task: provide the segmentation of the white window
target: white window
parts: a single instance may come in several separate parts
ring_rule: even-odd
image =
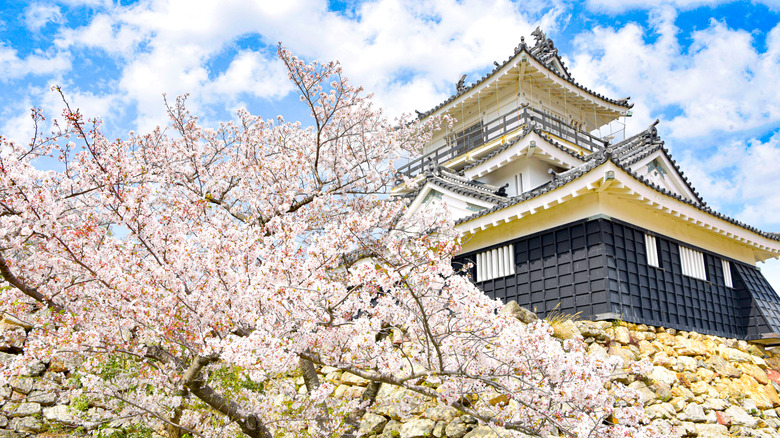
[[[645,233],[645,241],[646,253],[647,261],[648,265],[655,267],[660,267],[660,263],[659,261],[656,241],[655,237]]]
[[[722,265],[725,285],[730,288],[733,288],[732,276],[731,275],[730,262],[726,260],[720,260],[722,261]]]
[[[477,281],[479,282],[510,275],[515,273],[513,245],[510,244],[502,247],[489,250],[477,254],[476,266],[477,270]]]
[[[522,194],[524,192],[523,187],[522,173],[521,173],[514,175],[515,190],[515,194],[518,195]]]
[[[680,250],[681,266],[683,275],[689,276],[697,279],[706,280],[706,273],[703,253],[686,247],[680,246],[679,249]]]

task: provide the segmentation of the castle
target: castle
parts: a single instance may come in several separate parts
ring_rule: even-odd
[[[754,264],[780,255],[780,234],[764,232],[712,210],[692,187],[658,135],[655,125],[633,136],[624,137],[624,122],[632,106],[627,100],[607,98],[574,81],[552,42],[537,28],[533,47],[522,41],[510,58],[468,87],[463,76],[454,95],[419,118],[449,114],[457,120],[454,126],[437,132],[422,153],[399,170],[412,178],[412,182],[397,186],[392,193],[410,198],[412,212],[422,208],[448,208],[462,237],[462,252],[454,259],[489,297],[515,301],[543,316],[554,310],[588,319],[615,319],[774,344],[780,342],[780,298]]]

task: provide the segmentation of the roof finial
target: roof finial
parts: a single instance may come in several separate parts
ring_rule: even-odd
[[[524,36],[521,36],[521,40],[519,45],[514,49],[514,53],[515,55],[519,53],[521,50],[525,49],[526,45],[525,41]]]
[[[645,135],[650,141],[654,141],[659,139],[658,132],[656,126],[660,121],[659,119],[656,119],[650,126],[646,131]]]
[[[465,91],[465,81],[467,77],[467,75],[465,74],[463,75],[462,75],[456,86],[458,94],[464,91]]]
[[[540,26],[536,26],[538,27],[530,34],[535,38],[535,47],[538,47],[545,43],[547,39],[545,33],[541,30]]]
[[[431,157],[428,157],[427,169],[426,170],[430,173],[436,176],[437,175],[439,174],[439,163]]]

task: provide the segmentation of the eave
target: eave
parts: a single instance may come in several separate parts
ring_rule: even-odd
[[[591,193],[600,193],[600,196],[617,196],[628,202],[636,202],[659,213],[718,235],[752,248],[758,261],[780,256],[780,242],[772,238],[770,233],[761,232],[717,213],[713,213],[684,200],[660,192],[634,176],[609,159],[563,184],[540,189],[540,193],[535,196],[499,207],[459,220],[456,227],[465,236],[472,235],[484,230],[517,220],[563,204],[576,198]]]
[[[626,114],[628,110],[634,106],[625,99],[618,100],[609,98],[581,85],[572,79],[547,67],[543,61],[531,53],[525,44],[521,43],[514,55],[469,86],[453,95],[432,109],[418,114],[420,118],[444,114],[460,106],[468,106],[471,102],[475,101],[480,93],[488,89],[495,83],[509,76],[513,82],[520,75],[535,73],[528,70],[529,67],[543,76],[560,92],[564,92],[572,96],[578,96],[582,99],[591,102],[594,108],[601,108],[606,111],[618,114]]]
[[[496,149],[477,159],[472,158],[473,162],[465,167],[462,172],[467,178],[472,179],[480,178],[516,160],[524,157],[541,159],[551,164],[568,169],[583,164],[583,157],[573,151],[552,141],[540,131],[533,129],[529,129],[500,148]],[[520,145],[525,139],[529,139],[526,144]],[[469,154],[472,156],[477,154]]]

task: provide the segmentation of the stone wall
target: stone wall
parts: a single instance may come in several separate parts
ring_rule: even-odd
[[[780,348],[771,350],[741,341],[622,322],[602,322],[559,320],[552,323],[557,336],[563,340],[579,334],[584,338],[591,354],[620,356],[626,363],[643,358],[649,359],[654,366],[644,379],[629,381],[630,386],[640,391],[648,416],[659,429],[673,436],[708,437],[780,437]],[[12,378],[10,385],[0,386],[0,438],[12,438],[32,436],[59,437],[85,435],[122,436],[128,425],[99,422],[109,416],[107,411],[84,400],[66,400],[62,394],[76,383],[73,378],[78,367],[78,361],[54,357],[46,362],[30,364],[28,375]],[[496,436],[495,432],[452,408],[437,406],[408,391],[383,385],[376,404],[362,422],[361,431],[366,436],[411,438],[424,437],[472,438]],[[29,325],[6,316],[0,323],[0,361],[9,361],[22,351]],[[323,379],[335,384],[335,396],[348,397],[359,395],[368,382],[356,376],[326,367],[319,370]],[[401,398],[419,399],[419,403],[409,412],[399,412],[395,401]],[[128,427],[143,428],[147,436],[159,436],[160,425],[134,425]],[[92,420],[87,428],[75,428],[75,415]],[[528,312],[508,305],[509,310],[528,321]],[[298,377],[295,383],[305,392],[302,378]]]

